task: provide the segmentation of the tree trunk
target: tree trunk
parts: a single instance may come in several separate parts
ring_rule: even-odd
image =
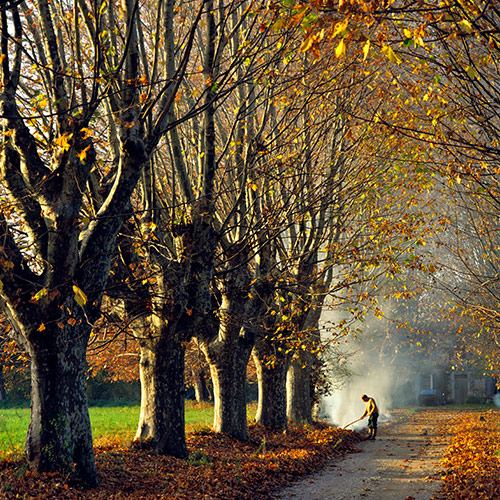
[[[0,401],[4,401],[6,398],[5,382],[4,373],[4,369],[3,364],[0,364]]]
[[[219,324],[218,335],[214,338],[199,336],[198,341],[199,345],[205,356],[209,365],[212,377],[214,396],[214,431],[226,433],[240,440],[248,440],[246,404],[246,378],[248,362],[255,338],[254,333],[242,327],[246,323],[248,294],[250,278],[246,265],[241,265],[219,281],[218,286],[222,299],[218,312]],[[235,259],[230,263],[236,266],[238,258],[244,259],[244,252],[238,252],[235,245]]]
[[[206,373],[204,369],[193,369],[192,372],[193,384],[195,392],[195,397],[197,402],[205,402],[210,401],[210,394],[208,388],[206,377]]]
[[[246,372],[249,356],[249,348],[230,344],[222,347],[216,356],[207,356],[212,378],[214,394],[214,416],[213,431],[221,433],[226,433],[238,439],[243,441],[248,439],[246,404]]]
[[[141,386],[141,409],[139,422],[135,440],[143,442],[149,441],[157,453],[183,458],[187,457],[187,450],[185,438],[184,390],[184,348],[180,337],[174,332],[153,332],[152,338],[142,343],[141,348],[140,370]]]
[[[285,355],[278,356],[278,353],[272,353],[270,358],[264,354],[262,340],[254,347],[253,356],[257,371],[258,385],[258,406],[256,416],[256,422],[272,429],[277,430],[285,430],[287,427],[287,417],[286,378],[288,365],[288,361]]]
[[[86,396],[86,375],[87,367],[85,359],[86,348],[90,327],[84,322],[79,325],[58,328],[57,324],[36,334],[30,344],[31,368],[31,420],[29,425],[25,447],[27,459],[31,467],[39,472],[73,472],[89,485],[97,485],[91,429]]]
[[[287,374],[287,416],[292,422],[301,424],[306,423],[312,423],[312,404],[313,400],[311,392],[311,367],[308,363],[307,356],[303,353],[298,360],[291,361]]]

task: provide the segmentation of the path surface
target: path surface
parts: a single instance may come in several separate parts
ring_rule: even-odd
[[[359,444],[361,452],[349,455],[339,461],[330,464],[320,472],[316,473],[280,492],[278,499],[287,500],[428,500],[434,497],[440,485],[440,472],[439,461],[444,452],[449,438],[446,434],[445,423],[454,416],[449,412],[433,409],[403,410],[392,413],[396,421],[379,427],[379,432],[376,441],[364,441]]]

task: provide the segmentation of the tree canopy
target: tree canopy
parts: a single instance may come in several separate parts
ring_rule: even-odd
[[[140,373],[142,400],[136,440],[160,453],[187,456],[184,431],[185,347],[192,340],[204,355],[211,374],[215,407],[214,430],[247,440],[245,383],[249,359],[254,359],[259,385],[259,423],[278,429],[286,428],[288,418],[309,421],[326,347],[361,329],[358,322],[370,313],[380,317],[384,298],[397,299],[396,314],[405,328],[415,301],[430,305],[423,320],[431,330],[443,310],[456,341],[488,373],[499,373],[498,308],[498,91],[499,19],[497,2],[358,0],[258,3],[250,1],[192,1],[56,2],[11,0],[0,5],[0,107],[3,140],[0,155],[0,307],[10,324],[5,333],[22,347],[31,361],[32,416],[25,447],[30,466],[40,471],[72,471],[90,484],[97,484],[85,389],[88,353],[97,365],[140,358],[137,370],[128,363],[127,374]],[[324,336],[322,311],[339,312]],[[430,290],[447,290],[441,298]],[[443,337],[444,349],[453,349]]]

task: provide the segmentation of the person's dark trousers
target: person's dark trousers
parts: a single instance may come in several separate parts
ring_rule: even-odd
[[[379,414],[378,413],[374,413],[369,416],[368,422],[369,434],[368,439],[375,440],[377,432],[377,423]]]

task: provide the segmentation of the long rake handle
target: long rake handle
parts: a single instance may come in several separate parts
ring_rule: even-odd
[[[345,429],[349,426],[363,419],[361,418],[359,418],[355,420],[344,426],[343,429]]]

